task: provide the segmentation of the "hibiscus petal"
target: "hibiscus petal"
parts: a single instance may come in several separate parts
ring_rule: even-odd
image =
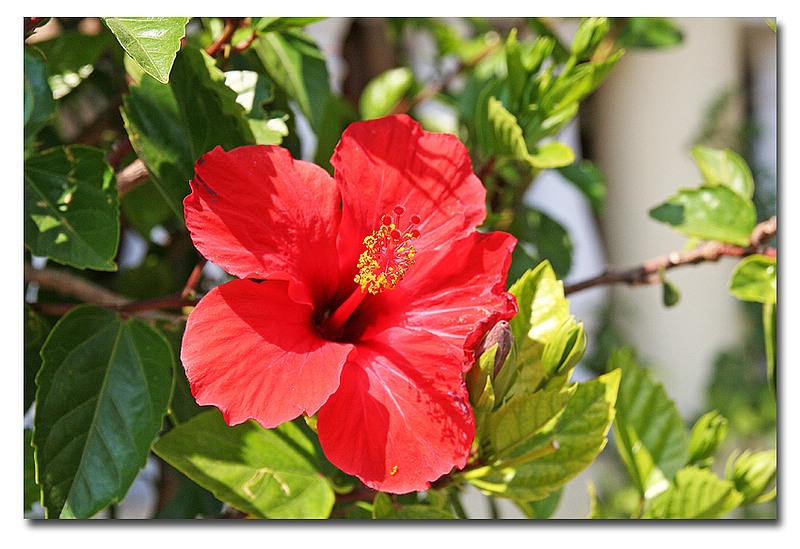
[[[482,223],[485,217],[485,188],[474,173],[467,148],[452,134],[425,132],[417,122],[403,114],[379,119],[351,124],[344,132],[331,160],[343,200],[343,215],[339,242],[344,272],[352,269],[363,248],[362,240],[379,227],[383,214],[392,215],[394,206],[399,204],[405,208],[405,217],[399,221],[401,230],[413,213],[421,217],[417,228],[422,236],[413,243],[418,252],[461,237]]]
[[[302,413],[314,414],[338,387],[340,372],[353,345],[324,341],[313,326],[310,306],[297,303],[288,297],[288,281],[255,282],[247,280],[235,280],[213,289],[201,299],[188,318],[182,344],[181,357],[194,397],[200,405],[214,404],[222,411],[228,424],[234,425],[252,418],[265,427],[270,428],[297,417]]]
[[[452,355],[440,339],[428,334],[397,328],[384,331],[382,340],[359,345],[343,370],[340,387],[319,411],[317,427],[322,448],[330,461],[342,470],[359,478],[368,486],[379,491],[402,493],[427,489],[430,482],[451,471],[453,467],[461,468],[466,464],[475,432],[474,421],[460,367],[460,358]]]
[[[518,311],[514,297],[506,291],[506,278],[516,240],[513,236],[502,232],[480,233],[475,232],[467,237],[442,248],[416,255],[416,262],[396,289],[384,292],[365,304],[359,314],[359,319],[366,327],[361,339],[365,341],[379,336],[386,327],[398,325],[423,330],[438,336],[448,343],[454,351],[461,351],[464,359],[463,370],[468,370],[474,362],[473,351],[487,331],[499,321],[511,319]]]
[[[196,175],[190,183],[192,191],[184,201],[186,223],[196,247],[205,257],[239,278],[281,278],[298,282],[310,291],[312,300],[317,303],[325,301],[336,288],[338,263],[335,241],[341,214],[339,192],[332,178],[321,168],[311,163],[294,160],[286,149],[269,146],[246,146],[226,152],[218,147],[202,157],[195,166]]]

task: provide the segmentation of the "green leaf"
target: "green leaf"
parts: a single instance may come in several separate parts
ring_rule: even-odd
[[[728,430],[728,421],[717,410],[713,410],[706,413],[697,420],[692,429],[689,442],[689,464],[697,464],[704,461],[708,461],[712,459],[726,437]]]
[[[680,298],[680,292],[678,288],[673,284],[664,278],[662,276],[662,301],[665,307],[671,307],[675,305],[679,302]]]
[[[569,233],[562,225],[546,214],[534,208],[520,205],[517,209],[508,230],[512,234],[518,239],[518,243],[512,254],[512,262],[508,276],[509,281],[516,280],[527,270],[535,267],[545,260],[551,265],[557,277],[563,277],[567,275],[572,265],[572,258],[573,246]]]
[[[328,74],[324,56],[311,38],[296,30],[281,32],[268,32],[256,39],[250,46],[257,56],[267,73],[274,81],[292,100],[296,101],[301,110],[308,119],[312,129],[316,132],[320,130],[324,123],[323,115],[328,98],[331,94]]]
[[[116,37],[121,46],[142,69],[160,82],[165,83],[169,81],[170,72],[181,44],[189,18],[185,17],[107,17],[102,20]]]
[[[662,386],[652,381],[647,371],[638,365],[630,348],[614,351],[609,360],[609,368],[621,368],[622,374],[614,426],[618,451],[641,495],[648,498],[665,489],[677,471],[687,463],[689,454],[689,436],[684,423],[675,405],[668,397]]]
[[[372,79],[364,88],[359,100],[359,108],[362,119],[366,120],[378,118],[388,115],[397,104],[411,89],[415,82],[413,73],[409,67],[398,67],[383,72]]]
[[[683,33],[676,25],[667,18],[659,17],[630,17],[625,19],[625,25],[617,40],[620,47],[631,49],[642,49],[670,47],[679,45],[683,40]]]
[[[252,23],[253,29],[259,32],[269,32],[282,31],[291,29],[302,28],[312,23],[326,19],[326,17],[252,17]]]
[[[570,365],[585,350],[585,340],[582,335],[582,329],[569,312],[569,302],[564,298],[563,283],[557,279],[549,262],[545,261],[522,276],[509,290],[517,299],[519,313],[509,321],[516,345],[516,367],[504,367],[494,381],[495,399],[499,404],[518,391],[531,393],[545,386],[553,376],[557,376],[553,386],[560,387],[567,382]],[[544,361],[546,349],[548,353],[548,360]]]
[[[597,215],[602,214],[607,192],[607,188],[605,175],[596,164],[589,160],[580,160],[571,164],[558,169],[559,173],[578,188],[588,200],[593,210]]]
[[[540,169],[558,168],[572,164],[575,160],[575,153],[570,147],[563,143],[551,141],[533,147],[530,154],[528,161],[534,167]]]
[[[728,286],[729,292],[738,299],[766,304],[775,304],[777,300],[777,273],[776,258],[760,254],[755,254],[743,258],[735,267],[731,275]]]
[[[584,59],[590,57],[601,41],[608,33],[610,29],[610,24],[608,18],[602,17],[590,17],[582,20],[576,33],[571,46],[571,52],[574,57],[578,59]]]
[[[42,491],[42,502],[48,518],[89,518],[110,504],[121,501],[148,457],[150,445],[161,429],[172,391],[173,358],[169,345],[160,334],[142,322],[134,319],[123,321],[114,313],[92,306],[83,305],[75,308],[55,325],[42,350],[43,365],[37,377],[38,386],[33,441],[36,451],[37,479]]]
[[[674,481],[667,490],[657,496],[653,501],[650,510],[645,514],[645,518],[662,519],[708,519],[722,517],[737,507],[742,503],[742,495],[735,489],[734,484],[730,481],[719,479],[711,470],[688,466],[678,471],[675,476]]]
[[[726,465],[725,477],[733,482],[736,488],[744,497],[743,504],[747,505],[764,502],[774,498],[777,489],[774,485],[777,474],[777,456],[775,450],[757,451],[746,450],[738,454],[733,454]]]
[[[75,145],[69,147],[53,149],[26,159],[24,167],[24,240],[33,255],[46,256],[60,263],[81,269],[88,268],[106,271],[115,271],[117,267],[113,260],[117,252],[120,230],[116,183],[113,170],[105,162],[102,150]]]
[[[108,43],[111,33],[103,32],[94,35],[86,34],[76,30],[67,30],[53,39],[37,43],[36,48],[42,51],[47,62],[48,80],[53,91],[53,97],[59,99],[74,89],[94,71],[94,66]]]
[[[512,28],[506,40],[505,49],[507,72],[506,84],[509,91],[509,103],[514,111],[518,110],[521,106],[521,102],[523,91],[529,76],[528,72],[522,60],[519,44],[517,40],[517,28]]]
[[[318,449],[297,424],[288,422],[272,429],[265,429],[252,420],[235,426],[227,426],[219,410],[213,409],[197,415],[174,428],[153,445],[153,452],[221,500],[244,512],[257,517],[280,519],[293,518],[327,518],[335,501],[333,487],[322,472],[321,457]]]
[[[24,47],[24,103],[23,107],[24,133],[24,144],[26,148],[34,143],[39,132],[51,122],[56,106],[52,91],[48,82],[48,76],[45,62],[40,54],[30,47]]]
[[[704,182],[709,185],[725,185],[746,199],[752,199],[754,192],[755,185],[751,170],[744,159],[736,153],[728,149],[720,150],[697,144],[692,150],[692,154],[701,172]]]
[[[597,378],[577,385],[570,400],[550,435],[543,439],[538,455],[526,455],[514,460],[500,461],[493,467],[488,467],[484,470],[474,470],[470,482],[486,494],[523,501],[532,501],[542,499],[561,487],[591,464],[606,444],[608,432],[614,417],[614,407],[620,380],[620,371],[612,371]]]
[[[456,517],[451,513],[443,509],[429,505],[421,504],[402,504],[393,502],[391,498],[386,493],[378,492],[373,502],[373,508],[372,519],[395,519],[418,520],[441,519],[455,519]]]
[[[533,394],[517,393],[487,418],[486,436],[491,455],[483,456],[492,459],[506,460],[521,457],[538,451],[542,445],[541,437],[537,438],[541,431],[551,430],[564,411],[575,391],[575,386],[566,390],[558,389],[541,390]]]
[[[552,135],[571,119],[577,112],[577,104],[598,88],[615,66],[624,53],[623,51],[618,51],[599,63],[583,63],[575,66],[571,69],[562,73],[546,88],[537,107],[544,115],[542,126],[549,129],[549,134]],[[559,123],[546,122],[548,118],[556,116],[563,112],[571,113],[567,118],[559,117]]]
[[[33,505],[39,502],[39,497],[40,489],[36,482],[35,473],[35,461],[34,450],[31,444],[32,438],[32,431],[26,428],[24,431],[24,511],[30,511]]]
[[[563,492],[563,487],[554,491],[545,498],[531,502],[517,501],[515,503],[520,510],[529,518],[534,519],[546,519],[551,517],[558,508]]]
[[[24,409],[26,412],[33,402],[35,397],[36,388],[35,381],[35,377],[41,365],[41,361],[40,350],[50,331],[51,327],[49,323],[40,315],[33,310],[28,304],[25,304],[24,311],[25,316],[23,329],[24,333]]]
[[[215,65],[213,59],[201,51],[188,48],[180,51],[176,58],[169,84],[161,84],[150,78],[143,78],[139,86],[131,86],[129,95],[124,97],[122,114],[127,132],[137,156],[144,162],[153,182],[162,198],[178,218],[183,219],[183,199],[189,192],[189,181],[194,175],[193,169],[195,160],[218,145],[227,150],[255,142],[243,107],[236,102],[237,93],[225,85],[225,76]]]
[[[323,118],[325,122],[317,133],[317,145],[314,158],[314,162],[325,169],[332,175],[334,171],[330,160],[344,130],[349,124],[358,120],[358,112],[344,98],[335,94],[331,94],[325,107]]]
[[[487,105],[487,118],[488,138],[491,148],[490,152],[502,156],[506,155],[529,164],[532,168],[539,169],[558,168],[572,163],[575,159],[573,150],[562,143],[550,142],[534,146],[533,152],[529,152],[523,132],[515,116],[495,97],[489,97]]]
[[[764,335],[767,366],[767,372],[770,385],[774,393],[777,389],[776,380],[777,346],[777,330],[776,325],[777,319],[776,304],[765,303],[762,308],[762,320]]]
[[[669,225],[687,236],[703,240],[718,241],[744,246],[749,244],[751,233],[756,223],[756,213],[754,203],[726,186],[712,185],[704,185],[696,189],[683,189],[663,204],[650,210],[650,217]]]

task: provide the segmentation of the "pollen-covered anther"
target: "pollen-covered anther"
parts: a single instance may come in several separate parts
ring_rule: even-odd
[[[416,214],[410,215],[408,224],[401,230],[400,225],[401,219],[406,210],[402,205],[396,205],[391,209],[394,216],[386,214],[381,217],[381,225],[363,240],[365,250],[361,253],[357,266],[359,271],[354,280],[360,285],[363,293],[369,292],[374,295],[388,289],[394,289],[404,277],[409,267],[415,263],[416,250],[410,241],[420,237],[420,233],[416,226],[421,222],[421,218]]]

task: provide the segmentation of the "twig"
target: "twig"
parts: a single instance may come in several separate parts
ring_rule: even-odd
[[[53,290],[63,295],[75,298],[81,303],[89,303],[122,313],[138,313],[162,310],[176,310],[186,306],[195,304],[196,300],[189,296],[185,297],[180,293],[148,299],[138,300],[132,300],[66,271],[51,269],[36,269],[26,264],[24,268],[24,282],[35,282],[42,288]],[[70,304],[36,303],[37,308],[50,314],[59,315],[65,314],[78,304]],[[151,317],[164,316],[156,314],[144,314]]]
[[[34,282],[43,288],[54,290],[63,295],[76,298],[82,302],[90,303],[106,307],[118,307],[127,305],[131,300],[108,290],[103,287],[67,272],[53,269],[36,269],[25,263],[24,268],[24,282]]]
[[[667,270],[682,266],[717,261],[723,257],[743,257],[755,254],[762,254],[775,257],[776,252],[775,248],[764,246],[777,232],[777,221],[775,216],[758,224],[751,234],[749,246],[744,247],[720,242],[710,241],[699,245],[691,250],[683,252],[674,252],[667,255],[651,259],[637,267],[621,271],[608,269],[599,275],[576,283],[566,285],[564,289],[565,295],[601,285],[622,284],[633,286],[658,283],[660,279],[660,273]]]
[[[136,159],[130,164],[116,173],[117,187],[117,193],[120,198],[148,180],[149,176],[144,163],[141,159]]]

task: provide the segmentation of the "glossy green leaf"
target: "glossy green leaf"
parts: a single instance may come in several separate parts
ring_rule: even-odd
[[[774,305],[777,301],[777,258],[759,254],[755,254],[744,258],[736,265],[731,275],[728,286],[729,292],[738,299],[745,301],[750,301]]]
[[[283,32],[269,32],[262,35],[253,42],[250,47],[254,51],[267,73],[289,98],[296,101],[301,110],[308,119],[313,130],[318,132],[323,124],[324,109],[331,93],[328,74],[324,56],[311,38],[296,29]]]
[[[359,100],[359,108],[362,119],[366,120],[378,118],[388,115],[392,110],[411,89],[415,82],[412,70],[407,67],[398,67],[383,72],[372,79],[364,88]]]
[[[665,489],[677,471],[687,463],[689,455],[689,433],[674,403],[669,398],[661,385],[652,381],[647,371],[636,363],[633,353],[630,349],[622,349],[614,352],[609,360],[609,368],[621,368],[622,376],[617,404],[617,413],[614,425],[616,444],[621,457],[641,495],[648,498]]]
[[[218,410],[213,409],[197,415],[173,429],[152,446],[156,454],[223,501],[244,512],[257,517],[281,519],[290,518],[327,518],[335,501],[333,487],[323,473],[318,450],[302,429],[290,421],[272,429],[265,429],[253,421],[229,427]]]
[[[756,213],[754,203],[726,186],[716,185],[705,185],[695,189],[685,189],[678,192],[663,204],[650,210],[650,217],[669,225],[687,236],[703,240],[718,241],[744,246],[748,246],[751,233],[756,223]]]
[[[81,269],[89,268],[106,271],[116,271],[115,261],[119,239],[119,211],[114,173],[105,161],[102,150],[76,145],[52,150],[27,158],[24,165],[24,240],[33,255],[46,256],[55,261]]]
[[[171,70],[181,44],[189,18],[185,17],[107,17],[102,20],[116,37],[121,46],[142,69],[160,82],[165,83],[169,81]]]
[[[697,144],[692,150],[692,155],[700,170],[703,177],[704,183],[712,185],[716,184],[725,185],[746,199],[752,199],[755,186],[752,172],[744,159],[736,153],[727,149],[716,149]]]
[[[607,443],[607,435],[614,417],[614,407],[620,380],[620,372],[616,370],[578,385],[550,435],[542,437],[538,452],[507,460],[500,460],[496,465],[473,471],[468,480],[486,494],[523,501],[532,501],[544,498],[560,488],[591,464]]]
[[[697,464],[704,461],[712,459],[726,437],[728,430],[728,421],[716,410],[712,410],[702,415],[695,423],[691,431],[689,443],[689,464]]]
[[[674,481],[667,490],[657,496],[653,501],[650,510],[646,513],[645,518],[660,519],[709,519],[722,517],[740,505],[744,500],[731,481],[719,479],[711,470],[688,466],[678,471],[675,476]]]
[[[45,62],[41,54],[32,48],[24,47],[23,67],[24,71],[23,120],[24,143],[26,147],[34,143],[39,132],[52,121],[56,106],[53,94],[48,82],[48,75]]]
[[[736,488],[744,497],[743,504],[747,505],[767,501],[775,497],[777,488],[775,484],[777,473],[777,454],[775,450],[759,451],[746,450],[740,453],[733,454],[726,465],[725,477],[733,482]]]
[[[160,334],[141,321],[133,319],[122,322],[116,314],[93,306],[84,305],[75,308],[55,325],[42,350],[43,365],[37,377],[38,386],[33,441],[36,450],[37,480],[42,490],[42,501],[49,518],[89,518],[107,506],[122,499],[139,471],[145,465],[151,444],[161,429],[172,391],[173,358],[169,345]]]
[[[493,459],[507,460],[520,457],[538,450],[542,445],[540,431],[547,431],[552,429],[555,423],[564,411],[575,391],[574,387],[565,390],[557,389],[542,390],[532,394],[517,393],[487,418],[486,437],[491,456],[484,456]]]
[[[404,519],[408,520],[455,519],[456,517],[450,512],[440,508],[429,505],[421,504],[402,504],[393,502],[387,494],[379,492],[377,493],[373,502],[373,506],[372,519]]]
[[[225,76],[215,65],[213,59],[201,51],[188,48],[178,52],[169,84],[161,84],[150,78],[143,78],[139,86],[131,86],[129,95],[123,98],[123,117],[127,132],[137,156],[145,163],[152,180],[162,198],[179,219],[183,218],[183,199],[189,192],[189,181],[193,176],[193,164],[203,154],[220,145],[226,150],[255,142],[253,134],[247,121],[245,110],[236,100],[238,94],[225,84]]]

